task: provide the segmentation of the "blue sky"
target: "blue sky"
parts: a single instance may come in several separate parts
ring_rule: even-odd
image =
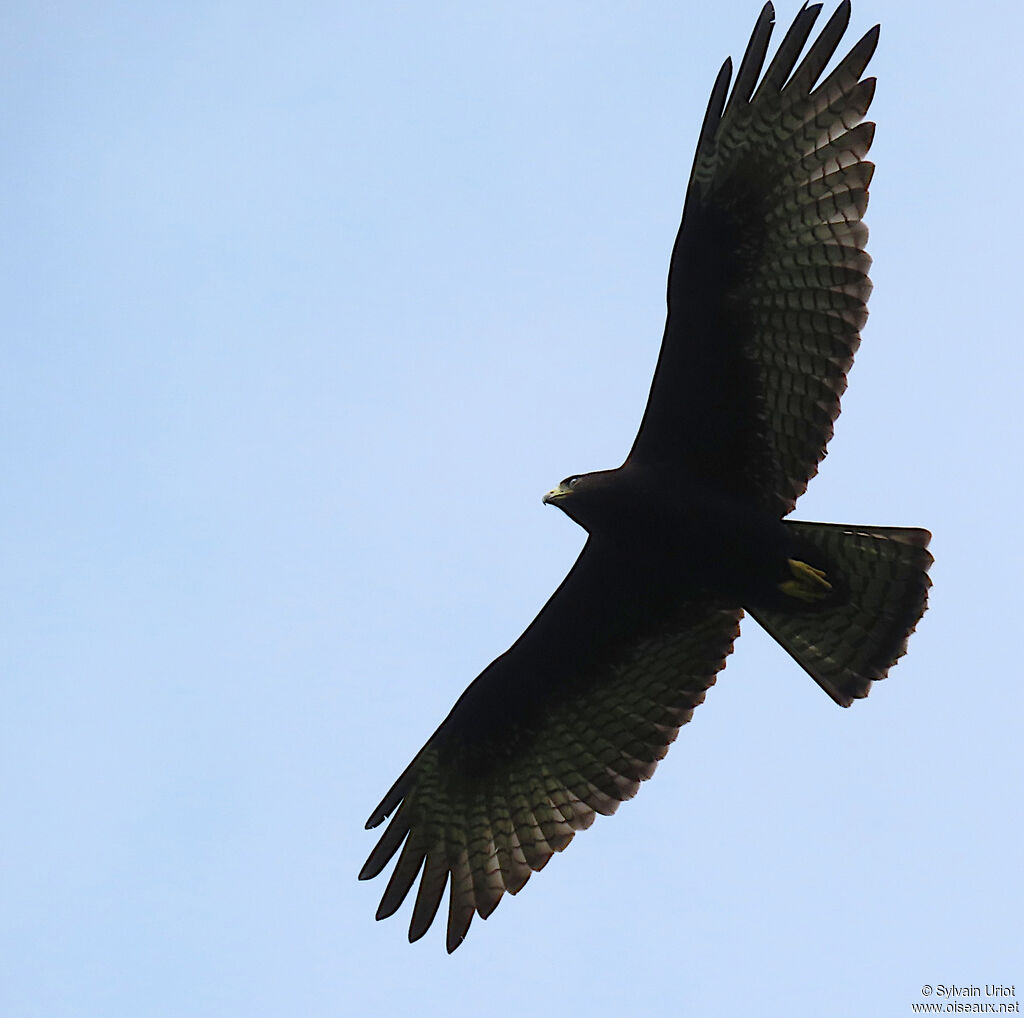
[[[454,1018],[527,1006],[592,1014],[904,1015],[927,984],[1024,983],[1021,919],[1020,416],[1019,7],[859,0],[848,42],[881,20],[870,230],[876,292],[831,454],[795,514],[804,519],[928,526],[936,534],[933,601],[906,658],[868,700],[842,712],[750,621],[717,685],[638,799],[593,827],[447,958],[439,930],[408,946],[406,914],[374,924],[381,884],[354,880],[374,840],[363,820],[471,679],[521,632],[573,562],[583,533],[539,499],[560,477],[621,462],[641,416],[662,330],[665,273],[701,115],[721,59],[743,51],[758,5],[649,2],[544,4],[20,4],[1,13],[3,336],[3,703],[0,709],[0,1011],[11,1018],[147,1018],[445,1014]]]

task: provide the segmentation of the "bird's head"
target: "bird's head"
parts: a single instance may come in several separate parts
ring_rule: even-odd
[[[557,487],[546,493],[543,498],[543,503],[555,505],[581,526],[590,532],[608,510],[612,476],[617,471],[599,471],[580,475],[571,475],[560,482]]]

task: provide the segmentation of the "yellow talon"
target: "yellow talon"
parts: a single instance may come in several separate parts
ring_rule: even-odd
[[[811,603],[824,600],[832,589],[832,585],[825,579],[826,573],[799,560],[789,559],[788,564],[794,578],[783,582],[777,586],[786,595]]]

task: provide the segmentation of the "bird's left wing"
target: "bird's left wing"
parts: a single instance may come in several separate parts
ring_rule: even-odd
[[[377,911],[378,920],[395,913],[419,877],[409,932],[413,942],[430,927],[449,884],[447,947],[450,953],[463,941],[474,912],[487,919],[505,892],[514,894],[599,813],[609,815],[648,778],[721,669],[737,635],[741,611],[703,603],[680,605],[655,625],[643,620],[644,609],[612,604],[595,612],[593,591],[612,579],[600,557],[586,547],[572,572],[521,639],[478,677],[372,814],[366,827],[373,828],[395,814],[360,872],[361,880],[377,876],[398,852],[399,856]]]
[[[713,487],[754,501],[783,515],[791,510],[825,453],[863,323],[870,289],[864,215],[873,165],[865,159],[875,126],[863,120],[874,93],[874,79],[861,77],[878,41],[878,26],[867,33],[822,81],[817,82],[847,28],[851,5],[844,1],[797,64],[822,5],[804,5],[766,69],[761,73],[775,16],[770,2],[763,8],[730,92],[731,62],[726,61],[714,86],[701,132],[669,275],[667,324],[648,405],[629,459],[664,467],[678,464]]]

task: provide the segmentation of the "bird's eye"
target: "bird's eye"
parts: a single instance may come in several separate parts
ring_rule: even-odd
[[[565,484],[568,488],[573,488],[582,477],[579,475],[575,475],[566,479]]]

